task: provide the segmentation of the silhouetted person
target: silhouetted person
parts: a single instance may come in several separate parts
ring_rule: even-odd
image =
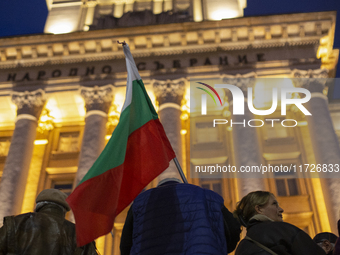
[[[77,248],[76,239],[75,225],[65,219],[66,212],[71,209],[65,200],[68,195],[56,189],[45,189],[36,197],[36,205],[35,212],[12,216],[4,217],[4,223],[0,230],[0,254],[41,255],[69,255],[73,254],[90,255],[97,254],[94,242],[85,246]]]
[[[322,232],[318,234],[313,238],[313,241],[319,245],[326,253],[328,255],[334,254],[333,253],[334,247],[338,237],[334,234],[329,232]]]
[[[121,255],[134,254],[153,254],[157,255],[162,254],[170,254],[174,255],[183,254],[208,254],[221,255],[234,250],[239,240],[241,230],[240,225],[237,221],[224,205],[223,197],[212,191],[204,189],[194,185],[180,183],[179,179],[164,179],[156,188],[148,190],[140,194],[134,201],[128,213],[121,237]]]

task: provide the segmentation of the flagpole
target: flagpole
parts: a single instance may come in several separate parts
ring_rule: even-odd
[[[185,176],[179,163],[177,159],[177,158],[176,156],[173,160],[175,164],[182,179],[184,183],[188,183],[188,182]]]
[[[182,179],[184,183],[188,183],[188,182],[185,176],[179,163],[176,157],[173,159],[175,164]],[[126,44],[125,41],[121,42],[118,39],[117,42],[119,44],[125,45]]]

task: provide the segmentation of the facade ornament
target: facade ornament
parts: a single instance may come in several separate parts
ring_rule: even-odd
[[[94,110],[98,110],[102,111],[107,114],[111,105],[113,98],[113,87],[110,83],[109,85],[98,87],[99,86],[89,87],[81,87],[79,90],[82,97],[84,98],[86,110],[88,112]]]
[[[40,89],[34,91],[16,92],[12,92],[11,96],[12,102],[16,104],[17,108],[17,115],[24,114],[28,114],[33,116],[37,118],[38,119],[41,113],[43,107],[45,103],[45,94],[44,90]]]
[[[46,108],[45,107],[42,111],[40,118],[38,122],[38,129],[37,127],[38,132],[43,133],[46,131],[49,131],[53,129],[54,127],[54,117],[50,115],[50,110]]]
[[[292,72],[292,79],[295,86],[296,87],[300,87],[308,89],[311,93],[323,93],[328,76],[329,70],[325,69],[307,70],[302,70],[294,69]]]
[[[165,103],[175,103],[179,105],[181,105],[182,100],[185,93],[185,87],[186,79],[182,78],[181,79],[173,80],[168,80],[164,81],[156,80],[153,81],[153,89],[160,106]]]
[[[254,87],[257,75],[255,72],[249,72],[251,73],[243,74],[239,74],[233,75],[223,74],[221,78],[222,78],[223,83],[226,84],[234,85],[241,89],[243,93],[245,96],[246,98],[248,86],[249,87]],[[225,89],[225,93],[230,99],[230,91],[227,89]]]

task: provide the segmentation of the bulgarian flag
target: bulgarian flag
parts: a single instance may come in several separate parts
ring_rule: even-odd
[[[120,117],[120,121],[114,131],[110,140],[96,161],[75,189],[66,199],[74,214],[76,225],[77,245],[82,246],[111,231],[113,227],[115,217],[134,200],[144,187],[148,184],[169,166],[169,161],[176,157],[146,90],[142,81],[128,45],[124,43],[123,47],[126,60],[127,72],[127,80],[126,97]]]

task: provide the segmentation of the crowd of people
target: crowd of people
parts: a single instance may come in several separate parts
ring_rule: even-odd
[[[334,255],[340,255],[340,242],[335,234],[327,232],[318,233],[313,239],[302,230],[291,224],[283,222],[283,211],[274,195],[267,191],[258,191],[252,192],[242,198],[237,204],[236,210],[232,213],[224,206],[223,198],[215,192],[194,185],[181,183],[180,180],[172,178],[161,181],[157,187],[143,192],[135,199],[128,212],[121,238],[121,255],[136,254],[158,255],[167,254],[210,254],[214,255],[225,254],[235,251],[235,255]],[[75,225],[65,219],[66,212],[71,209],[66,201],[67,194],[55,189],[48,189],[43,191],[37,196],[35,212],[5,217],[3,225],[0,229],[0,255],[10,254],[49,255],[64,255],[68,254],[91,255],[98,254],[94,241],[82,247],[77,247]],[[244,237],[240,242],[242,226],[247,230]]]
[[[337,236],[329,232],[320,233],[312,239],[307,233],[295,226],[283,221],[283,210],[279,205],[277,200],[272,193],[265,191],[258,191],[252,192],[245,196],[237,204],[236,210],[232,213],[224,206],[223,198],[216,193],[190,184],[184,184],[176,179],[161,181],[157,188],[148,190],[140,194],[134,201],[128,213],[121,237],[121,255],[136,254],[206,254],[221,255],[235,251],[235,255],[320,255],[331,254],[340,255],[340,242],[336,244]],[[246,230],[245,236],[240,242],[242,225]]]

